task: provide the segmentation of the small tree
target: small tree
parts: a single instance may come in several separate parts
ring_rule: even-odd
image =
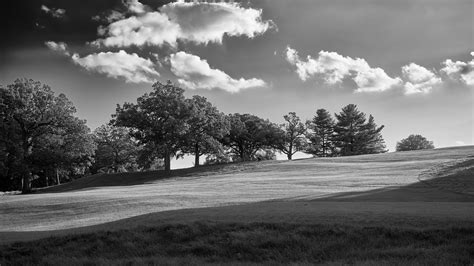
[[[335,149],[332,139],[333,138],[335,122],[328,111],[324,109],[318,109],[316,113],[312,120],[307,121],[307,126],[309,131],[310,131],[307,135],[309,142],[306,152],[321,157],[326,157],[334,155]]]
[[[426,138],[420,135],[411,134],[413,135],[409,135],[407,138],[400,140],[402,141],[397,142],[396,149],[396,151],[407,151],[414,150],[431,149],[435,148],[432,141],[427,140]]]
[[[292,160],[292,157],[296,152],[304,150],[306,146],[306,141],[304,136],[306,132],[306,128],[305,126],[295,112],[291,112],[284,116],[285,124],[280,125],[281,132],[280,133],[280,140],[276,146],[277,149],[287,156],[288,160]]]

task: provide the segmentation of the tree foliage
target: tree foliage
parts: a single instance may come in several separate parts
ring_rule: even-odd
[[[93,167],[95,172],[99,171],[104,172],[115,172],[134,171],[138,170],[137,158],[141,147],[138,143],[129,133],[129,129],[125,127],[106,125],[104,125],[94,130],[95,140],[97,144],[97,149],[95,153],[95,161]]]
[[[277,126],[269,121],[254,115],[248,114],[242,114],[237,113],[229,115],[230,128],[229,134],[223,138],[223,143],[230,148],[231,153],[237,158],[242,161],[247,161],[255,159],[256,152],[262,149],[271,148],[275,147],[278,143],[280,134]]]
[[[433,142],[428,140],[424,137],[421,135],[410,134],[407,138],[403,139],[397,143],[396,147],[396,151],[405,151],[416,150],[429,149],[433,149],[435,148]]]
[[[189,125],[187,122],[191,113],[191,109],[189,103],[185,101],[184,90],[176,86],[169,82],[165,84],[158,82],[153,85],[153,92],[145,94],[137,99],[137,103],[126,103],[122,106],[118,105],[116,111],[114,122],[116,126],[122,126],[130,128],[132,136],[138,140],[143,144],[152,143],[158,157],[164,159],[165,163],[165,170],[170,172],[170,163],[171,157],[176,155],[181,148],[182,142],[189,132]]]
[[[72,163],[90,159],[93,152],[92,138],[88,137],[89,130],[83,121],[74,116],[76,109],[63,93],[55,96],[51,88],[36,81],[24,79],[19,79],[6,87],[0,87],[0,107],[2,135],[1,168],[3,189],[12,189],[19,188],[20,183],[23,192],[31,191],[31,182],[35,174],[46,175],[46,166],[54,168],[63,167]]]
[[[338,150],[339,155],[344,156],[364,154],[386,152],[383,139],[380,133],[384,126],[377,127],[372,116],[370,116],[368,122],[365,114],[358,110],[357,106],[353,104],[350,104],[342,108],[342,110],[339,114],[335,114],[337,121],[334,127],[334,134],[333,141]]]
[[[305,150],[306,146],[306,140],[305,138],[306,128],[305,124],[301,122],[300,118],[297,116],[295,112],[291,112],[284,116],[284,120],[287,122],[279,126],[281,130],[279,140],[277,143],[276,148],[284,154],[287,155],[288,160],[292,160],[292,157],[296,152]]]
[[[230,124],[225,114],[219,112],[217,108],[212,105],[205,97],[195,95],[190,99],[186,100],[190,108],[190,116],[187,120],[189,127],[188,134],[183,139],[182,152],[194,155],[196,168],[200,164],[199,159],[201,155],[218,153],[223,149],[220,141],[229,132]]]
[[[333,141],[334,128],[335,124],[334,120],[328,111],[324,109],[318,109],[313,119],[306,122],[308,130],[307,138],[309,142],[306,151],[307,152],[314,155],[319,157],[323,157],[334,156],[336,152],[335,147]]]

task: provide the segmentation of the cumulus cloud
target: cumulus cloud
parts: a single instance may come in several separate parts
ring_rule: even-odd
[[[425,93],[429,93],[433,88],[433,87],[442,83],[441,79],[433,72],[421,66],[414,63],[411,63],[402,67],[402,73],[404,77],[407,81],[404,85],[405,93],[408,94]]]
[[[301,80],[305,81],[309,78],[316,76],[321,78],[328,84],[334,85],[341,82],[346,78],[350,78],[356,83],[357,87],[356,92],[375,92],[384,91],[402,83],[399,77],[393,78],[387,75],[383,69],[379,68],[372,68],[364,59],[358,58],[354,59],[350,57],[345,57],[335,52],[320,51],[317,58],[313,58],[309,54],[305,60],[300,59],[298,52],[290,47],[287,47],[286,54],[286,60],[296,67],[296,72]]]
[[[89,71],[93,71],[107,75],[108,77],[117,78],[124,78],[126,82],[136,83],[145,82],[151,83],[154,82],[154,78],[158,77],[159,73],[154,69],[154,65],[151,60],[142,58],[135,53],[129,54],[122,50],[118,52],[103,52],[91,54],[81,58],[77,53],[72,56],[72,60],[77,64],[83,67]]]
[[[63,42],[57,42],[57,43],[53,41],[48,41],[44,43],[48,48],[59,53],[69,56],[70,54],[68,50],[67,45]]]
[[[44,5],[41,5],[41,10],[46,13],[56,18],[60,18],[64,17],[66,12],[65,9],[55,8],[50,8]]]
[[[442,73],[446,74],[449,78],[463,82],[467,85],[472,86],[474,85],[474,59],[468,62],[456,61],[455,62],[450,59],[448,59],[443,62],[444,67],[441,70]],[[471,52],[471,55],[474,56],[474,52]]]
[[[171,70],[178,78],[178,82],[189,89],[211,89],[218,88],[233,93],[238,92],[241,90],[256,87],[261,87],[266,85],[263,80],[254,78],[248,79],[240,78],[239,80],[234,79],[224,72],[218,69],[212,69],[209,65],[207,61],[202,59],[198,56],[190,54],[181,51],[171,55],[169,61],[171,65]]]
[[[164,44],[176,46],[178,40],[201,44],[214,43],[222,43],[223,36],[245,36],[252,38],[265,32],[274,24],[270,21],[265,21],[261,18],[262,10],[242,7],[239,3],[223,2],[216,3],[202,2],[186,2],[182,1],[169,3],[160,7],[158,11],[146,12],[147,7],[136,1],[127,1],[129,10],[137,14],[130,17],[116,21],[108,25],[102,32],[103,37],[93,43],[100,45],[120,47],[150,45],[160,46]]]
[[[137,0],[128,0],[124,2],[124,3],[130,12],[138,14],[143,13],[147,10],[146,6],[141,3]]]

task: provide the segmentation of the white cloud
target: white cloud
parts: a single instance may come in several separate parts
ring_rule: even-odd
[[[456,141],[455,140],[455,145],[458,146],[464,146],[467,144],[463,141],[458,141],[460,140]]]
[[[52,16],[56,18],[59,18],[64,17],[65,13],[66,13],[65,9],[55,8],[50,8],[44,5],[41,5],[41,10],[46,13],[51,15]]]
[[[241,90],[256,87],[261,87],[266,85],[263,80],[254,78],[248,79],[241,78],[237,80],[234,79],[224,72],[218,69],[212,69],[209,65],[207,61],[202,59],[198,56],[190,54],[181,51],[170,56],[171,71],[178,77],[178,82],[189,89],[211,89],[218,88],[233,93],[238,92]]]
[[[444,67],[440,71],[444,73],[450,78],[455,80],[459,80],[470,86],[474,86],[474,60],[468,61],[470,62],[455,61],[455,62],[450,59],[448,59],[443,62]],[[474,52],[471,52],[471,55],[474,56]]]
[[[145,12],[146,6],[144,6],[137,1],[130,1],[126,3],[134,3],[128,6],[130,10],[136,13],[141,13],[112,23],[105,28],[104,37],[94,42],[96,44],[101,44],[108,46],[124,47],[134,45],[140,46],[145,44],[160,46],[164,44],[168,44],[172,46],[176,46],[178,40],[186,41],[201,44],[206,44],[210,42],[221,43],[224,35],[233,36],[245,36],[252,38],[265,32],[273,25],[271,21],[263,21],[261,17],[262,10],[242,7],[239,3],[231,3],[221,2],[217,3],[201,2],[184,2],[184,1],[169,3],[159,8],[159,11],[151,12]]]
[[[69,52],[67,46],[64,42],[59,42],[57,43],[53,41],[49,41],[45,42],[45,44],[48,48],[52,50],[68,56],[71,54]]]
[[[160,74],[154,69],[154,65],[151,60],[142,58],[135,53],[129,54],[122,50],[118,52],[102,52],[88,55],[82,58],[77,54],[72,55],[72,61],[90,71],[101,73],[113,78],[124,78],[126,82],[136,83],[145,82],[153,83],[155,78]]]
[[[350,57],[345,57],[335,52],[320,51],[317,58],[315,59],[308,55],[306,60],[301,60],[296,50],[292,49],[291,47],[287,47],[286,56],[286,60],[291,64],[296,66],[296,72],[301,80],[305,81],[309,78],[316,76],[322,78],[328,84],[335,84],[340,83],[346,78],[350,78],[356,83],[357,87],[356,92],[377,92],[387,90],[401,83],[401,79],[397,77],[393,78],[387,75],[383,69],[379,68],[372,68],[364,59],[358,58],[354,59]]]
[[[407,80],[404,86],[405,94],[429,93],[433,88],[433,87],[442,83],[441,79],[436,74],[429,70],[421,66],[414,63],[411,63],[402,67],[402,73],[405,79]]]
[[[124,2],[124,3],[127,7],[129,11],[130,11],[137,14],[144,13],[146,10],[146,6],[141,3],[137,0],[128,0]]]

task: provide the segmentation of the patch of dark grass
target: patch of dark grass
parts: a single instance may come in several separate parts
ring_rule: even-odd
[[[259,264],[296,264],[301,265],[314,264],[342,265],[346,264],[383,265],[401,264],[406,265],[471,265],[474,261],[474,227],[467,228],[455,227],[445,228],[417,229],[386,227],[362,227],[345,225],[257,223],[230,223],[199,222],[187,224],[177,224],[117,231],[48,238],[29,242],[21,242],[0,246],[0,265],[144,265],[177,265],[228,264],[238,265]]]

